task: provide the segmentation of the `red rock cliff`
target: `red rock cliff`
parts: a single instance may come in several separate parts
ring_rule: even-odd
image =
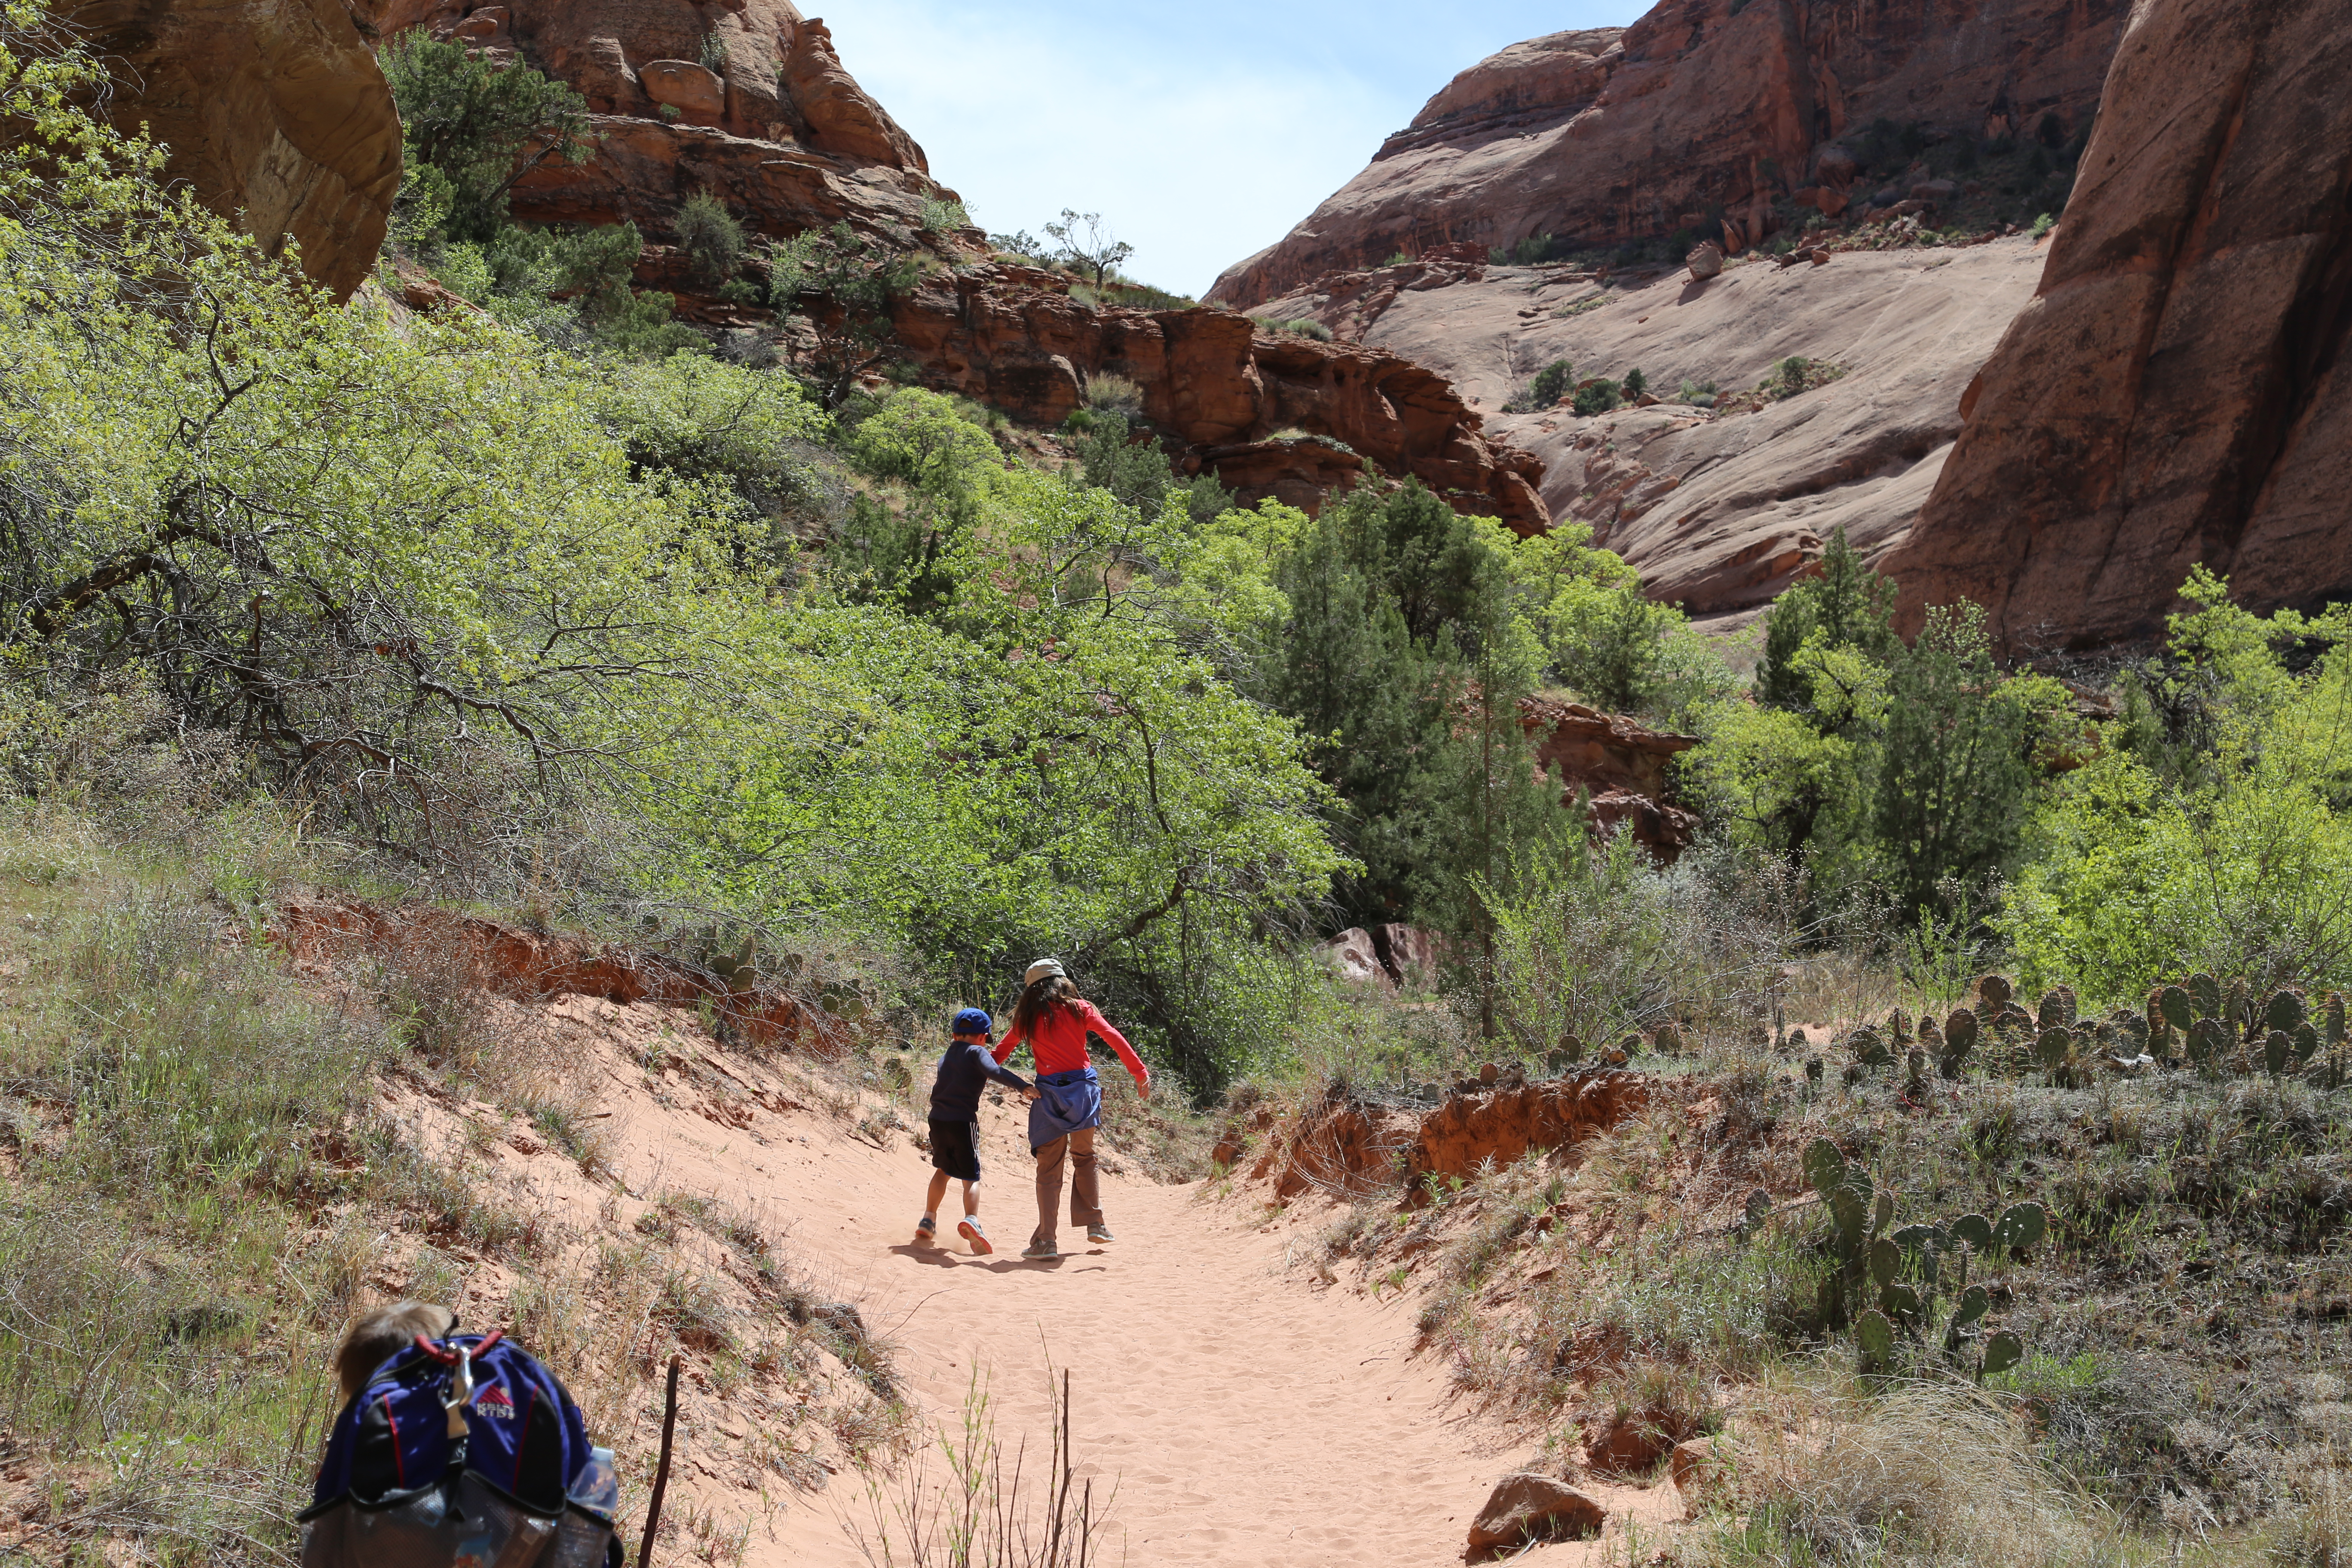
[[[604,223],[631,221],[658,238],[688,195],[708,188],[758,231],[782,236],[844,219],[870,233],[919,227],[923,199],[940,195],[921,150],[844,68],[823,20],[805,17],[785,0],[731,0],[707,7],[678,0],[352,0],[362,28],[382,38],[415,27],[531,65],[570,84],[588,100],[599,151],[585,165],[542,166],[516,187],[512,211],[526,222]]]
[[[1416,476],[1465,511],[1498,517],[1524,534],[1549,526],[1537,489],[1542,467],[1526,452],[1488,441],[1481,421],[1446,378],[1384,349],[1265,332],[1245,316],[1223,310],[1097,310],[1072,300],[1043,275],[1016,267],[990,266],[932,273],[894,309],[896,333],[929,384],[995,405],[1026,422],[1053,426],[1081,404],[1087,382],[1106,372],[1133,380],[1142,392],[1144,417],[1184,446],[1187,468],[1213,470],[1246,502],[1270,495],[1312,510],[1331,487],[1354,481],[1368,460],[1382,476]],[[1327,440],[1273,437],[1287,429]]]
[[[171,151],[163,177],[186,184],[210,208],[234,216],[274,254],[289,234],[299,244],[306,273],[347,298],[374,264],[402,173],[401,130],[388,89],[360,34],[337,0],[100,0],[68,9],[68,18],[111,66],[117,85],[108,110],[116,126],[131,132],[142,125]]]
[[[1916,627],[1925,605],[1969,598],[1987,605],[1995,632],[2012,647],[2083,646],[2155,634],[2189,568],[2201,563],[2231,576],[2234,595],[2263,609],[2352,595],[2352,36],[2341,0],[2144,0],[2107,80],[2105,105],[2037,292],[1964,396],[1962,434],[1912,534],[1883,564],[1902,584],[1901,625]]]
[[[1280,297],[1328,273],[1375,268],[1392,254],[1452,242],[1501,247],[1546,232],[1591,246],[1670,233],[1721,213],[1736,225],[1756,222],[1772,197],[1838,172],[1815,166],[1818,149],[1876,118],[1993,135],[2056,111],[2070,131],[2094,109],[2128,0],[1666,0],[1630,27],[1557,34],[1514,46],[1462,73],[1384,145],[1370,165],[1277,244],[1226,271],[1210,295],[1242,309]]]

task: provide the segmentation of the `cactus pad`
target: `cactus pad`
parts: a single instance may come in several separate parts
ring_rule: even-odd
[[[2013,1205],[2004,1211],[1995,1227],[1993,1240],[1998,1247],[2009,1249],[2028,1249],[2039,1244],[2047,1232],[2047,1213],[2040,1204],[2028,1202]]]
[[[1865,1374],[1885,1373],[1892,1368],[1895,1337],[1893,1325],[1885,1314],[1874,1309],[1864,1311],[1854,1323],[1859,1369]]]
[[[1807,1147],[1802,1157],[1802,1168],[1809,1182],[1827,1203],[1843,1184],[1846,1167],[1843,1158],[1833,1143],[1824,1138],[1816,1138]]]
[[[1988,1293],[1982,1286],[1970,1286],[1961,1296],[1955,1309],[1951,1321],[1952,1330],[1961,1331],[1972,1327],[1982,1319],[1989,1309],[1990,1300]]]
[[[1993,1335],[1988,1340],[1979,1375],[1989,1375],[2010,1370],[2022,1359],[2023,1350],[2022,1342],[2014,1333],[2004,1331]]]
[[[2263,1045],[2264,1068],[2270,1076],[2276,1078],[2284,1073],[2291,1058],[2293,1045],[2292,1037],[2284,1030],[2273,1026],[2265,1036]]]
[[[2293,1031],[2306,1019],[2305,998],[2291,991],[2282,989],[2271,996],[2263,1012],[2263,1021],[2268,1029],[2292,1036]]]
[[[2013,989],[2008,979],[1996,973],[1988,973],[1979,978],[1976,986],[1976,994],[1986,1011],[1996,1014],[2011,1001],[2014,994]]]
[[[1892,1239],[1881,1237],[1873,1243],[1869,1254],[1869,1268],[1873,1279],[1882,1288],[1891,1285],[1900,1273],[1902,1265],[1901,1248]]]
[[[2162,1018],[2174,1027],[2185,1031],[2189,1028],[2195,1020],[2189,992],[2178,985],[2170,985],[2163,988],[2158,994],[2158,1004]]]
[[[1993,1225],[1983,1215],[1971,1213],[1960,1215],[1948,1224],[1948,1233],[1952,1241],[1967,1246],[1973,1251],[1981,1252],[1990,1246],[1993,1236]]]
[[[2055,1068],[2064,1062],[2072,1044],[2072,1036],[2063,1027],[2051,1026],[2042,1030],[2038,1042],[2038,1059],[2042,1067]]]

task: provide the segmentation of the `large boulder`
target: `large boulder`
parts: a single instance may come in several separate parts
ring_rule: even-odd
[[[1914,531],[1885,563],[1902,586],[1898,625],[1916,629],[1928,605],[1970,598],[1987,606],[1992,631],[2012,648],[2091,645],[2156,635],[2189,569],[2201,564],[2231,577],[2233,596],[2263,609],[2352,596],[2352,364],[2344,353],[2352,327],[2352,35],[2339,0],[2144,0],[2115,60],[2099,118],[2035,294],[1962,399],[1963,429]]]
[[[401,129],[388,89],[352,18],[336,0],[98,0],[68,10],[68,20],[109,62],[116,81],[106,112],[120,129],[145,129],[170,150],[164,177],[186,184],[208,207],[233,217],[274,255],[293,239],[307,274],[342,299],[358,287],[376,260],[402,172]]]
[[[1664,0],[1630,27],[1556,34],[1514,46],[1464,71],[1382,146],[1370,165],[1276,245],[1227,270],[1210,296],[1248,309],[1330,273],[1372,268],[1400,250],[1414,254],[1439,243],[1504,247],[1541,233],[1602,246],[1720,219],[1735,252],[1765,237],[1774,198],[1821,181],[1841,189],[1854,171],[1834,139],[1879,118],[1986,136],[2016,132],[2054,111],[2070,129],[2094,109],[2128,0],[1919,0],[1895,7],[1869,0]]]
[[[1471,1524],[1467,1542],[1473,1560],[1484,1560],[1488,1554],[1533,1540],[1589,1538],[1599,1533],[1606,1519],[1605,1510],[1594,1500],[1563,1481],[1534,1472],[1521,1472],[1504,1477]]]

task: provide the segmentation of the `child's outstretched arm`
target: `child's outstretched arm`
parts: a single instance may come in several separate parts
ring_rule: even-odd
[[[1151,1089],[1150,1070],[1124,1037],[1104,1018],[1092,1003],[1085,1003],[1084,1020],[1088,1030],[1110,1046],[1137,1084],[1139,1094],[1148,1099]]]
[[[1032,1084],[1018,1074],[1002,1066],[1002,1058],[993,1056],[983,1046],[978,1052],[983,1072],[993,1081],[1026,1095],[1033,1091]]]

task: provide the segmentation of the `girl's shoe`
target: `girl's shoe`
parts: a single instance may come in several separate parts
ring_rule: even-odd
[[[1054,1260],[1059,1258],[1058,1247],[1054,1241],[1033,1243],[1023,1251],[1022,1258],[1030,1260]]]
[[[920,1247],[933,1246],[935,1242],[937,1223],[934,1215],[927,1214],[923,1215],[915,1232],[914,1245]]]
[[[972,1253],[978,1257],[992,1254],[993,1247],[984,1233],[977,1215],[968,1215],[960,1222],[959,1232],[969,1243]]]
[[[1115,1238],[1112,1233],[1106,1224],[1096,1223],[1087,1226],[1087,1232],[1089,1242],[1099,1244],[1111,1243]]]

